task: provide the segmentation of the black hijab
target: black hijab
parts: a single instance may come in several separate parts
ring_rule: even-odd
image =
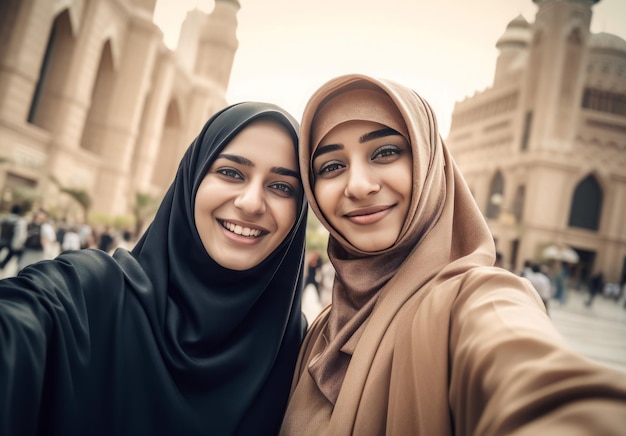
[[[301,314],[300,294],[306,225],[306,203],[300,197],[296,223],[283,243],[261,264],[244,272],[225,269],[209,258],[195,227],[194,206],[197,189],[213,160],[238,132],[254,120],[271,118],[287,128],[297,145],[297,123],[279,107],[263,103],[242,103],[225,108],[210,119],[184,155],[175,178],[151,224],[131,253],[118,249],[112,257],[96,250],[75,251],[24,270],[17,278],[0,281],[0,323],[7,319],[6,337],[0,337],[4,363],[0,365],[0,427],[0,432],[75,434],[178,434],[185,435],[276,434],[284,411],[298,349],[306,327]]]

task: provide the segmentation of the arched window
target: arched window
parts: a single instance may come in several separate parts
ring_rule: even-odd
[[[93,85],[91,93],[91,99],[83,131],[81,142],[81,147],[97,154],[102,152],[106,136],[104,133],[105,125],[102,121],[107,119],[111,105],[115,80],[115,74],[112,50],[110,39],[103,43],[100,55],[100,62]]]
[[[55,18],[49,36],[39,72],[39,76],[34,90],[28,115],[28,122],[46,130],[52,130],[56,121],[59,102],[62,98],[59,90],[63,88],[66,82],[73,52],[76,43],[70,22],[69,10],[66,9]]]
[[[498,218],[501,210],[503,200],[504,184],[504,180],[502,175],[499,170],[493,177],[490,186],[487,208],[486,214],[487,218],[496,219]]]
[[[589,175],[579,183],[574,191],[572,204],[569,217],[569,226],[582,228],[592,230],[597,230],[599,229],[603,198],[603,192],[601,187],[594,175]]]

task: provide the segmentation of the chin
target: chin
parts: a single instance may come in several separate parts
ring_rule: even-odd
[[[246,262],[241,261],[246,256],[242,255],[238,258],[227,258],[229,259],[221,258],[214,258],[214,261],[224,268],[236,271],[242,271],[250,269],[258,263],[251,264],[248,258]]]
[[[389,242],[383,241],[362,240],[361,243],[352,244],[357,248],[362,251],[369,252],[375,252],[385,250],[393,245],[394,241]]]

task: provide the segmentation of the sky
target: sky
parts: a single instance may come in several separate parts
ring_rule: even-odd
[[[239,46],[235,56],[227,97],[229,103],[249,100],[266,101],[278,104],[299,119],[310,95],[326,81],[341,74],[360,73],[392,79],[412,88],[428,100],[435,111],[443,137],[447,135],[455,103],[491,86],[498,52],[495,45],[509,22],[520,14],[529,22],[534,22],[538,6],[529,0],[388,0],[373,2],[361,0],[239,0],[241,7],[237,15]],[[172,49],[176,48],[181,24],[188,10],[196,8],[210,13],[214,6],[214,0],[157,0],[154,21],[163,30],[165,44]],[[591,31],[612,33],[626,40],[626,0],[601,0],[593,9]]]

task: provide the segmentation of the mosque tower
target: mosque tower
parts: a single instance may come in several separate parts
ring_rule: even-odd
[[[236,36],[237,24],[237,13],[240,8],[239,0],[215,0],[214,11],[208,16],[208,21],[204,26],[200,38],[195,67],[195,73],[203,77],[209,78],[223,89],[227,89],[230,77],[235,54],[238,47],[238,41]]]
[[[609,282],[622,283],[626,278],[626,254],[624,208],[626,201],[626,60],[626,41],[614,34],[590,32],[592,8],[600,0],[533,0],[538,9],[533,23],[519,16],[510,21],[496,45],[499,50],[493,86],[455,103],[450,132],[446,141],[488,223],[497,248],[504,256],[506,266],[518,272],[524,260],[546,262],[542,251],[551,244],[567,245],[576,251],[579,261],[572,265],[570,280],[583,282],[596,272],[603,271]]]
[[[508,24],[504,33],[497,42],[496,45],[500,53],[497,59],[494,81],[494,87],[504,83],[517,82],[519,74],[522,71],[525,64],[531,37],[531,27],[527,20],[521,15],[519,15]]]
[[[528,144],[533,148],[567,151],[571,148],[576,130],[576,121],[579,115],[587,62],[587,45],[590,38],[591,7],[601,0],[532,0],[539,6],[528,51],[528,61],[522,88],[524,92],[521,98],[524,120],[524,130],[530,133]]]
[[[199,76],[209,80],[218,89],[227,89],[235,54],[238,47],[238,41],[236,36],[237,24],[237,13],[240,8],[239,0],[215,0],[214,8],[209,16],[197,9],[188,12],[187,16],[181,28],[181,32],[176,51],[179,55],[180,60],[188,70]]]
[[[131,0],[131,4],[150,13],[152,15],[154,12],[157,0]]]

